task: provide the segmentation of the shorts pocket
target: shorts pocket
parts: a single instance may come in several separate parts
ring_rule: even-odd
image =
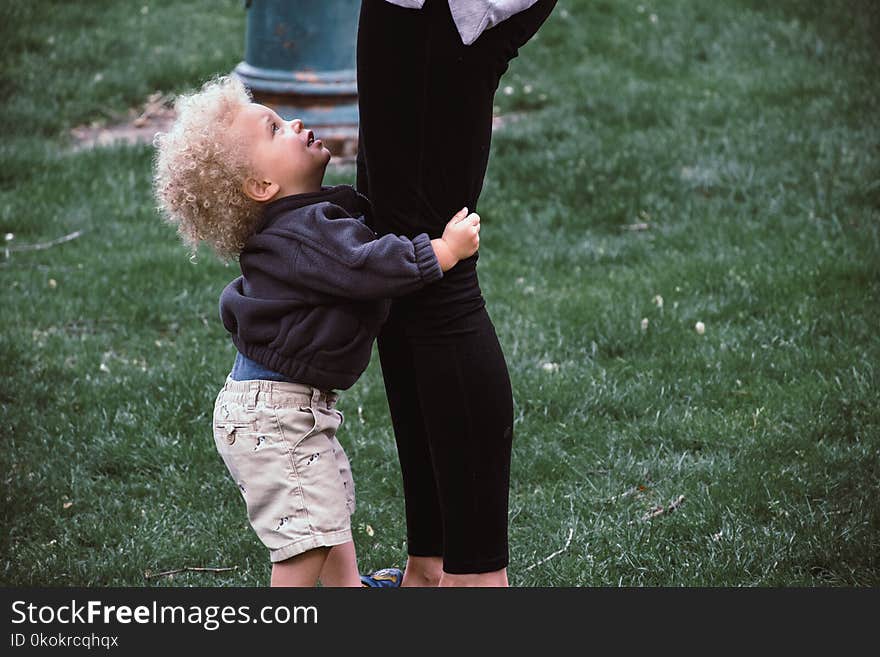
[[[238,436],[256,432],[255,422],[227,422],[219,423],[215,422],[214,429],[215,439],[225,441],[228,445],[233,445]]]
[[[288,409],[277,409],[276,415],[281,437],[288,445],[291,450],[295,449],[300,442],[314,433],[318,428],[318,415],[310,406],[305,405]]]

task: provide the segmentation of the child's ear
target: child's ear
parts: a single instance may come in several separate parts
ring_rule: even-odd
[[[280,187],[277,183],[267,180],[259,180],[253,177],[247,177],[243,186],[244,193],[250,198],[258,202],[266,202],[272,199],[277,193]]]

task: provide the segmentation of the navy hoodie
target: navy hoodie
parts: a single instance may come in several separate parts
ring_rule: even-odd
[[[427,234],[418,234],[413,240],[393,235],[378,236],[365,224],[365,217],[371,210],[369,201],[349,185],[342,185],[285,197],[267,204],[260,229],[248,239],[239,259],[242,275],[228,284],[220,296],[220,316],[237,349],[245,356],[296,381],[325,390],[350,388],[369,364],[373,342],[390,310],[390,298],[410,293],[443,276]]]

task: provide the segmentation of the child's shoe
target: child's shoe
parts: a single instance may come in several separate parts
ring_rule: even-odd
[[[400,587],[403,576],[403,572],[397,568],[390,567],[374,571],[366,575],[361,575],[360,577],[363,587],[395,588]]]

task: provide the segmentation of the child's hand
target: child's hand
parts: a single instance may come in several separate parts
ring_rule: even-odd
[[[454,215],[445,228],[442,237],[451,253],[458,261],[471,256],[478,250],[479,246],[480,216],[476,213],[468,213],[467,206]]]

